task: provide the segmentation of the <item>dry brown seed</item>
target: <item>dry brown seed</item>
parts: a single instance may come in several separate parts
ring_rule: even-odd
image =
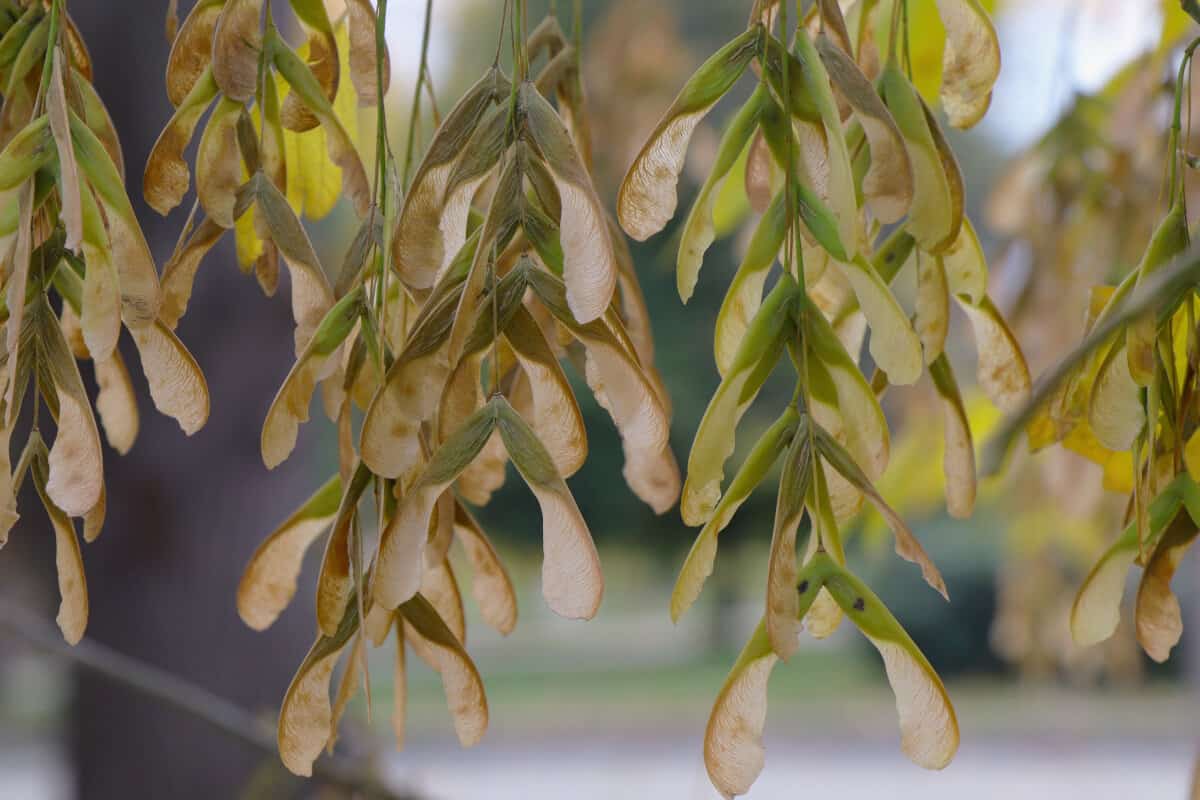
[[[497,69],[491,69],[469,89],[443,120],[414,176],[397,224],[392,256],[393,264],[406,284],[417,289],[433,286],[438,270],[453,257],[458,248],[443,247],[443,235],[438,224],[447,198],[445,194],[448,181],[485,113],[500,96],[508,91],[507,82]],[[462,217],[464,236],[466,219],[465,208]],[[465,200],[469,206],[469,193]]]
[[[333,292],[305,230],[280,191],[261,171],[255,175],[244,189],[253,199],[256,212],[288,266],[292,281],[291,296],[293,315],[296,323],[295,348],[297,355],[301,354],[323,318],[333,305]]]
[[[454,572],[445,558],[433,565],[427,565],[421,581],[420,595],[427,599],[445,623],[448,629],[462,645],[466,646],[466,622],[462,599]],[[444,500],[439,502],[439,511],[443,502],[447,502],[452,515],[455,503],[452,496],[443,495]],[[430,667],[437,668],[432,663]]]
[[[257,84],[260,51],[263,46],[261,23],[263,0],[228,0],[215,23],[212,41],[212,68],[214,79],[224,95],[234,101],[245,102],[254,97]]]
[[[582,416],[566,376],[536,322],[527,311],[521,308],[505,327],[504,335],[521,365],[522,372],[527,377],[532,403],[527,416],[539,438],[546,446],[559,472],[564,478],[573,475],[583,464],[587,455],[587,439]]]
[[[497,415],[497,426],[510,458],[536,498],[541,509],[543,536],[542,593],[550,609],[561,616],[573,619],[590,619],[597,613],[603,594],[603,578],[598,555],[589,530],[569,489],[555,468],[549,454],[528,425],[502,397],[494,401]]]
[[[208,417],[210,405],[207,383],[195,359],[170,329],[159,321],[152,324],[129,328],[142,361],[142,367],[148,381],[152,400],[160,412],[175,419],[186,434],[191,435],[203,427]]]
[[[704,740],[704,758],[707,771],[715,787],[728,799],[747,792],[763,769],[765,757],[762,739],[767,709],[767,684],[778,657],[771,649],[764,626],[760,625],[733,667],[715,702],[707,724]]]
[[[62,21],[63,40],[72,68],[78,72],[89,82],[93,79],[93,68],[90,54],[77,26],[69,14],[64,11]]]
[[[359,104],[363,106],[374,106],[377,102],[379,87],[378,83],[375,32],[377,21],[375,11],[369,0],[348,0],[347,4],[350,46],[351,77],[359,98]],[[390,82],[391,68],[389,53],[385,47],[381,69],[384,83],[382,91],[385,96]]]
[[[99,391],[96,400],[96,407],[108,443],[122,455],[126,455],[136,440],[139,427],[139,415],[137,402],[128,370],[120,353],[115,350],[110,358],[95,361],[95,373]]]
[[[331,712],[329,740],[326,745],[326,752],[332,755],[338,736],[338,731],[343,716],[353,696],[358,692],[364,672],[366,668],[364,640],[363,635],[357,635],[343,666]]]
[[[198,122],[216,96],[218,89],[210,70],[206,70],[197,80],[191,92],[185,97],[159,136],[148,159],[143,178],[143,192],[148,204],[159,213],[165,215],[179,205],[190,186],[190,171],[183,153],[190,142]]]
[[[680,482],[679,470],[669,444],[670,420],[656,390],[647,377],[631,348],[622,344],[627,338],[618,320],[612,316],[581,326],[571,315],[566,306],[564,285],[554,276],[539,270],[531,270],[528,276],[533,288],[542,302],[585,348],[584,376],[601,406],[609,413],[621,434],[625,463],[623,474],[631,489],[657,513],[665,513],[679,498]]]
[[[159,318],[173,330],[186,311],[192,292],[196,273],[205,256],[224,234],[226,229],[205,217],[176,250],[164,268],[162,278],[163,298]]]
[[[912,166],[899,129],[872,86],[846,49],[834,44],[827,36],[817,38],[817,48],[834,87],[854,112],[865,135],[870,153],[871,162],[862,185],[867,204],[876,218],[885,223],[898,222],[907,212],[912,202],[913,190]]]
[[[1173,647],[1180,641],[1183,630],[1180,603],[1170,588],[1170,583],[1182,560],[1200,532],[1191,519],[1178,521],[1166,532],[1146,567],[1138,590],[1135,611],[1137,639],[1149,656],[1161,664],[1167,660]]]
[[[176,35],[170,36],[172,44],[166,71],[166,85],[168,97],[174,106],[180,106],[211,63],[213,35],[217,21],[226,0],[200,0],[191,10]]]
[[[405,633],[414,648],[440,675],[458,739],[463,746],[472,746],[482,738],[488,723],[488,706],[483,684],[475,665],[428,600],[418,594],[401,607],[400,612],[406,622]]]
[[[32,465],[33,481],[55,531],[56,566],[61,600],[56,620],[67,643],[73,645],[80,641],[86,628],[89,614],[89,607],[85,572],[76,533],[68,514],[54,503],[49,491],[43,451],[36,456]]]
[[[471,590],[485,622],[504,636],[514,629],[517,619],[517,601],[512,582],[491,543],[478,523],[462,504],[455,502],[454,532],[463,546],[473,571]]]
[[[615,289],[617,268],[607,227],[606,215],[586,170],[563,123],[547,100],[539,94],[533,84],[525,83],[520,88],[519,101],[531,139],[545,159],[545,164],[553,176],[561,200],[560,237],[563,253],[563,271],[569,307],[579,322],[586,323],[598,318],[608,309]]]
[[[700,121],[738,79],[757,51],[762,30],[752,27],[711,56],[688,81],[656,127],[632,165],[622,183],[617,200],[618,217],[624,230],[635,239],[642,241],[659,231],[674,214],[677,203],[677,181],[682,169],[691,135]]]
[[[196,183],[197,197],[201,206],[212,221],[225,228],[233,228],[235,221],[234,212],[238,188],[242,183],[243,167],[239,152],[236,129],[239,116],[243,109],[242,104],[223,97],[218,102],[209,118],[199,144],[196,157]]]
[[[990,104],[992,89],[1000,72],[1000,50],[996,33],[987,13],[977,0],[938,0],[937,6],[946,30],[946,43],[943,58],[941,97],[943,105],[952,126],[964,129],[972,127],[984,116]]]
[[[1030,394],[1031,384],[1029,370],[1017,341],[992,301],[985,296],[981,303],[973,305],[958,298],[971,323],[978,353],[977,379],[981,387],[996,406],[1007,413],[1014,413],[1025,404]]]
[[[83,537],[85,542],[90,543],[96,540],[102,531],[105,520],[107,508],[106,489],[102,484],[100,498],[94,507],[85,514],[83,521]]]
[[[397,616],[396,651],[393,673],[393,708],[391,719],[393,733],[397,750],[403,749],[405,738],[407,699],[407,671],[405,645],[406,640],[403,620]]]
[[[82,517],[98,503],[103,486],[103,461],[98,432],[89,401],[75,361],[54,313],[43,296],[30,311],[34,315],[38,364],[45,367],[57,400],[57,432],[48,457],[48,476],[45,486],[46,493],[55,506],[73,517]]]
[[[330,637],[319,635],[298,670],[287,690],[280,711],[277,734],[280,757],[286,768],[295,774],[306,777],[311,776],[313,763],[323,750],[330,737],[332,724],[332,712],[329,695],[332,673],[341,653],[359,627],[356,604],[352,602],[348,606],[335,635]]]

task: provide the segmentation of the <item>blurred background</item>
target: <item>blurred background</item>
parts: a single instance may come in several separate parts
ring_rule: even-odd
[[[806,638],[799,654],[775,671],[766,736],[767,765],[750,798],[784,798],[834,790],[840,797],[1009,798],[1186,798],[1200,733],[1200,601],[1194,552],[1174,581],[1184,609],[1185,638],[1166,665],[1153,665],[1133,640],[1128,610],[1116,637],[1101,647],[1081,651],[1071,643],[1066,618],[1077,583],[1118,528],[1123,498],[1103,491],[1101,469],[1060,448],[1012,462],[1007,475],[982,486],[979,508],[970,522],[947,519],[941,498],[940,417],[928,386],[888,394],[895,446],[885,488],[942,569],[954,601],[947,606],[897,559],[873,511],[855,525],[850,557],[939,669],[957,706],[963,739],[959,756],[943,774],[924,773],[899,751],[892,698],[875,651],[849,624],[823,643]],[[458,749],[436,675],[411,658],[408,744],[395,753],[388,724],[390,652],[372,669],[374,716],[360,696],[345,720],[338,750],[371,761],[390,782],[431,800],[576,798],[714,798],[699,753],[710,704],[761,611],[776,481],[768,479],[724,532],[717,568],[698,604],[676,627],[667,618],[668,594],[693,535],[672,511],[657,519],[620,480],[621,450],[609,417],[580,391],[593,455],[570,483],[601,551],[608,588],[599,616],[587,625],[557,619],[539,598],[540,526],[533,498],[512,480],[481,517],[519,585],[520,622],[504,639],[470,616],[468,646],[484,678],[491,707],[491,729],[473,751]],[[213,411],[207,427],[186,441],[174,422],[155,414],[142,387],[143,434],[127,459],[108,452],[109,521],[104,536],[84,550],[92,606],[88,638],[186,679],[270,720],[311,640],[316,549],[310,555],[296,601],[270,631],[256,635],[238,620],[233,599],[240,572],[259,541],[336,468],[334,429],[317,411],[292,458],[272,473],[261,466],[258,435],[267,407],[292,363],[292,322],[284,293],[268,301],[238,270],[230,240],[207,260],[180,333],[208,375]],[[1112,79],[1162,44],[1167,0],[999,0],[993,6],[1005,61],[991,111],[977,129],[951,138],[966,177],[969,208],[992,259],[993,289],[1038,374],[1079,339],[1088,289],[1136,262],[1157,213],[1163,115],[1156,105],[1121,109]],[[318,788],[287,779],[277,761],[170,709],[0,634],[0,798],[205,798],[318,796]],[[745,25],[746,0],[585,0],[585,81],[594,116],[598,189],[609,203],[632,156],[693,68]],[[141,201],[140,168],[170,111],[163,86],[165,0],[72,0],[69,7],[93,53],[97,84],[123,138],[131,195],[160,262],[168,256],[184,218],[161,219]],[[652,313],[661,368],[675,405],[673,445],[681,461],[717,379],[710,341],[716,311],[752,226],[735,196],[721,208],[723,235],[709,252],[696,296],[686,308],[677,301],[673,270],[680,218],[633,252]],[[989,197],[989,187],[1011,184],[1009,163],[1094,95],[1109,105],[1096,124],[1120,140],[1104,164],[1078,154],[1083,170],[1123,198],[1090,204],[1090,218],[1064,199],[1076,175],[1054,173],[1055,184]],[[431,55],[435,90],[443,111],[488,66],[502,5],[496,0],[435,0]],[[34,610],[51,625],[57,601],[52,536],[40,513],[24,515],[0,558],[0,602]],[[403,131],[419,49],[423,1],[390,0],[392,131]],[[681,209],[707,172],[719,133],[746,86],[716,109],[695,136],[681,188]],[[312,229],[325,264],[336,265],[351,233],[348,208]],[[790,387],[778,375],[742,424],[750,443],[788,400]],[[973,375],[970,333],[958,320],[950,345],[960,376]],[[972,418],[986,431],[997,413],[968,391]],[[935,18],[933,0],[914,0],[915,27]]]

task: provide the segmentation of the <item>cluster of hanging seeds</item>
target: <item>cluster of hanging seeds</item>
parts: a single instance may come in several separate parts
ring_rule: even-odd
[[[469,507],[487,505],[511,461],[542,507],[544,539],[543,593],[552,611],[569,618],[591,618],[600,604],[604,581],[591,535],[564,480],[583,465],[588,449],[582,416],[560,362],[574,363],[624,438],[626,480],[639,496],[661,514],[679,497],[679,473],[668,445],[669,406],[656,371],[644,302],[620,230],[603,209],[589,175],[590,138],[577,52],[553,16],[526,35],[524,2],[507,12],[516,79],[494,64],[441,121],[419,164],[413,157],[424,91],[431,95],[423,51],[414,96],[407,153],[399,166],[389,145],[383,109],[389,67],[383,33],[387,3],[348,2],[345,19],[331,20],[320,0],[290,0],[309,37],[302,55],[286,44],[263,0],[201,0],[178,30],[168,70],[168,90],[177,109],[146,167],[146,198],[163,213],[179,204],[191,183],[183,151],[207,108],[212,107],[196,156],[197,207],[163,278],[172,325],[184,311],[199,262],[225,230],[236,229],[240,256],[270,291],[282,256],[291,274],[297,360],[267,414],[261,440],[263,460],[272,468],[291,454],[318,382],[327,413],[339,426],[340,470],[257,549],[238,588],[238,612],[251,628],[266,629],[293,599],[304,553],[329,530],[317,586],[318,637],[286,693],[279,721],[280,753],[287,768],[306,775],[323,748],[333,745],[340,716],[366,673],[365,643],[380,647],[395,629],[396,687],[393,727],[403,741],[406,644],[441,675],[460,742],[470,746],[482,736],[489,716],[482,681],[466,650],[461,592],[449,558],[452,542],[459,541],[475,574],[471,587],[487,623],[507,635],[518,614],[511,580]],[[338,174],[362,221],[334,281],[327,279],[297,215],[328,212],[319,181]],[[368,177],[354,143],[353,105],[345,101],[347,68],[361,104],[377,106],[375,168]],[[346,663],[332,704],[329,685],[344,653]]]
[[[692,131],[750,67],[759,83],[725,129],[714,164],[684,223],[678,258],[678,289],[685,302],[693,292],[705,251],[714,239],[713,208],[722,182],[742,179],[752,206],[762,214],[717,318],[714,350],[722,380],[695,435],[681,500],[684,522],[702,527],[676,584],[671,611],[676,619],[694,602],[715,562],[718,534],[777,461],[783,461],[768,572],[765,616],[733,668],[710,716],[703,749],[709,776],[726,797],[747,792],[762,768],[767,679],[775,662],[796,652],[802,621],[817,638],[829,635],[846,614],[880,651],[896,696],[904,752],[922,767],[941,768],[951,761],[959,742],[954,711],[938,675],[888,609],[847,567],[839,528],[869,499],[895,531],[897,554],[919,566],[926,581],[945,596],[945,583],[917,540],[872,485],[887,465],[890,435],[877,397],[889,385],[914,384],[926,368],[944,404],[947,506],[957,517],[970,514],[976,496],[973,440],[946,348],[950,298],[966,312],[977,344],[979,383],[1001,409],[1016,409],[1029,392],[1029,373],[1013,337],[986,293],[987,267],[976,236],[963,211],[963,180],[936,118],[913,87],[907,72],[907,3],[858,0],[843,10],[836,0],[819,2],[789,29],[786,3],[757,2],[746,31],[714,54],[686,84],[629,170],[618,195],[618,219],[629,234],[640,241],[660,231],[676,213],[676,186]],[[999,50],[991,22],[975,0],[938,0],[947,34],[940,101],[952,125],[969,128],[985,113],[999,68]],[[798,378],[793,400],[755,445],[722,493],[725,462],[734,452],[736,425],[786,350]],[[915,273],[916,299],[911,321],[889,286],[906,272]],[[878,370],[869,381],[856,364],[869,328],[869,352]],[[873,36],[877,23],[889,34],[888,56],[882,66]],[[806,513],[810,534],[803,560],[797,559],[797,533]],[[764,296],[776,259],[783,268]]]
[[[91,82],[93,65],[63,0],[6,0],[0,3],[0,251],[4,332],[0,362],[0,544],[17,521],[16,496],[27,475],[31,476],[54,529],[61,604],[57,619],[65,639],[72,644],[81,639],[89,617],[86,580],[73,517],[82,519],[84,541],[93,541],[102,529],[106,509],[102,454],[96,412],[110,446],[124,455],[134,445],[139,425],[137,401],[128,370],[117,346],[123,325],[136,345],[155,405],[191,435],[206,423],[210,406],[205,380],[194,360],[160,315],[161,297],[157,269],[124,187],[124,164],[118,139],[107,111]],[[32,386],[28,439],[14,468],[10,459],[11,439]],[[91,360],[99,389],[94,413],[76,360]],[[43,403],[57,430],[49,447],[43,438],[40,413]]]
[[[1196,537],[1200,518],[1200,411],[1200,330],[1197,326],[1196,266],[1188,263],[1191,243],[1185,175],[1194,165],[1186,152],[1191,133],[1182,124],[1184,106],[1192,90],[1190,76],[1196,40],[1183,49],[1173,90],[1173,110],[1166,140],[1165,182],[1162,195],[1168,204],[1137,263],[1116,287],[1102,285],[1093,289],[1087,314],[1085,343],[1048,380],[1027,422],[1030,447],[1036,450],[1058,442],[1103,467],[1106,489],[1128,493],[1123,533],[1104,551],[1080,587],[1070,613],[1070,631],[1077,644],[1092,645],[1109,639],[1117,629],[1126,577],[1134,563],[1143,568],[1134,606],[1135,636],[1145,652],[1156,661],[1165,661],[1182,634],[1181,608],[1169,585],[1179,564]],[[997,444],[1002,450],[1019,426],[1012,425]],[[1157,73],[1164,63],[1153,61]]]

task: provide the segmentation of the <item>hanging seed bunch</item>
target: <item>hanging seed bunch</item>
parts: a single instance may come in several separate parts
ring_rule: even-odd
[[[1049,380],[1050,396],[1041,397],[1027,431],[1034,450],[1059,440],[1105,468],[1106,485],[1129,492],[1124,531],[1100,558],[1082,583],[1071,610],[1071,633],[1077,644],[1090,645],[1109,639],[1117,628],[1124,585],[1134,563],[1144,568],[1135,601],[1134,620],[1138,642],[1151,658],[1164,662],[1183,633],[1180,606],[1169,585],[1176,569],[1196,537],[1200,516],[1200,438],[1200,406],[1196,402],[1200,354],[1194,270],[1170,269],[1176,259],[1186,259],[1191,243],[1184,175],[1190,167],[1181,120],[1184,96],[1191,93],[1191,61],[1199,40],[1185,47],[1174,86],[1174,108],[1167,141],[1165,196],[1168,208],[1154,230],[1138,263],[1116,287],[1099,286],[1092,291],[1087,321],[1087,337],[1062,381]]]
[[[640,241],[660,231],[676,212],[676,187],[690,135],[702,117],[751,69],[759,82],[723,133],[714,166],[683,224],[677,271],[680,296],[689,299],[714,232],[712,212],[722,182],[743,179],[750,202],[762,215],[716,321],[715,356],[722,379],[694,439],[681,501],[684,522],[703,527],[675,585],[671,611],[676,619],[694,602],[715,562],[718,534],[778,460],[782,466],[767,582],[766,614],[730,674],[710,717],[704,747],[709,776],[726,797],[747,792],[762,767],[767,678],[775,662],[797,650],[802,620],[816,637],[828,636],[846,614],[880,651],[896,696],[904,752],[927,768],[944,768],[958,747],[954,710],[934,669],[883,604],[846,566],[840,529],[867,498],[889,520],[900,556],[919,565],[926,581],[945,596],[943,579],[913,535],[873,486],[887,464],[890,435],[876,395],[889,384],[912,385],[927,368],[944,405],[947,505],[954,515],[969,515],[976,494],[972,436],[945,347],[951,297],[967,312],[979,352],[979,380],[994,402],[1006,409],[1020,404],[1029,388],[1028,372],[1016,343],[986,293],[987,265],[963,208],[962,178],[937,121],[902,68],[907,47],[906,4],[852,3],[846,13],[833,1],[819,3],[793,30],[788,28],[786,4],[758,3],[747,30],[716,53],[689,80],[630,168],[619,193],[618,214],[623,229]],[[969,128],[985,113],[1000,62],[992,23],[976,2],[938,2],[947,31],[941,100],[952,125]],[[736,425],[786,350],[798,378],[794,399],[749,453],[723,492],[724,463],[734,451]],[[918,288],[912,322],[888,286],[904,271],[915,271]],[[881,69],[872,33],[876,14],[890,21],[889,54]],[[870,383],[856,364],[868,328],[870,354],[879,371]],[[797,533],[805,515],[811,532],[802,562],[797,557]],[[763,297],[777,260],[783,269]]]
[[[1079,337],[1080,321],[1095,317],[1099,308],[1088,309],[1091,286],[1116,284],[1138,261],[1163,212],[1164,158],[1170,133],[1181,33],[1191,22],[1178,11],[1166,14],[1160,48],[1132,62],[1096,93],[1078,93],[1060,118],[1032,147],[1018,155],[995,182],[986,207],[989,229],[1007,238],[999,258],[1008,285],[1017,288],[1011,322],[1036,374],[1053,366]],[[1100,444],[1081,407],[1056,406],[1029,430],[1031,447],[1040,456],[1008,465],[1004,494],[1019,497],[1020,513],[1010,516],[1006,526],[1015,562],[1000,573],[993,641],[999,654],[1033,673],[1057,669],[1125,681],[1142,671],[1134,625],[1122,625],[1102,646],[1082,649],[1073,645],[1064,625],[1081,579],[1110,541],[1112,523],[1135,486],[1132,451],[1112,450]],[[1195,203],[1195,182],[1188,181],[1186,203]],[[1183,144],[1194,151],[1195,140]]]
[[[156,408],[177,420],[189,436],[205,424],[209,410],[208,386],[194,359],[159,316],[160,290],[156,266],[124,188],[122,152],[107,110],[92,84],[90,56],[62,0],[25,2],[0,2],[0,146],[0,266],[4,280],[0,421],[0,545],[17,520],[16,496],[26,477],[31,476],[54,529],[61,605],[57,619],[65,639],[73,645],[82,637],[89,617],[86,580],[73,518],[82,518],[84,541],[92,542],[101,532],[106,508],[102,450],[97,422],[76,360],[91,360],[99,390],[95,405],[109,445],[124,455],[136,440],[139,423],[137,401],[127,367],[117,347],[122,325],[129,331],[138,351]],[[31,431],[14,470],[10,462],[10,441],[32,387]],[[44,405],[56,429],[50,446],[43,440],[41,409]]]
[[[482,681],[464,646],[466,632],[461,593],[449,555],[454,540],[461,544],[474,575],[472,590],[486,622],[504,635],[515,627],[517,610],[512,581],[469,507],[487,505],[511,461],[542,507],[544,543],[543,593],[552,611],[569,618],[591,618],[599,607],[604,581],[591,535],[564,480],[583,464],[588,448],[581,414],[560,362],[576,363],[623,435],[628,483],[657,511],[666,511],[678,497],[679,473],[667,444],[669,413],[656,371],[644,302],[623,240],[596,197],[587,168],[589,133],[577,53],[553,17],[525,36],[522,4],[509,17],[518,81],[509,80],[496,63],[444,117],[419,164],[412,160],[423,89],[429,89],[424,57],[415,89],[408,150],[399,168],[388,144],[382,108],[383,80],[376,81],[378,146],[371,199],[332,290],[335,299],[319,320],[267,415],[262,437],[263,460],[272,467],[290,455],[317,381],[322,381],[326,409],[339,426],[340,471],[259,546],[239,586],[238,612],[256,630],[269,626],[293,598],[304,552],[329,529],[317,587],[318,637],[285,696],[279,724],[280,753],[289,770],[306,775],[322,749],[333,744],[341,715],[366,669],[365,646],[381,646],[395,630],[396,660],[394,726],[398,744],[404,739],[406,645],[441,675],[459,739],[466,746],[480,740],[489,716]],[[384,3],[375,15],[377,52],[383,53]],[[346,663],[332,703],[329,693],[334,671],[344,654]]]
[[[145,169],[143,187],[147,203],[164,215],[181,204],[193,182],[184,154],[206,112],[208,116],[196,150],[194,206],[163,277],[163,317],[173,327],[185,313],[200,262],[227,230],[235,229],[239,262],[246,271],[253,270],[266,295],[273,295],[278,283],[280,257],[289,269],[298,355],[334,302],[333,290],[297,217],[318,219],[328,214],[343,193],[361,217],[370,205],[372,189],[356,147],[357,106],[376,103],[376,82],[390,75],[385,51],[383,70],[376,70],[374,10],[366,0],[348,2],[342,19],[330,20],[323,0],[291,0],[290,6],[307,39],[298,50],[292,48],[277,29],[269,3],[262,0],[199,0],[178,29],[167,64],[167,94],[176,109],[153,148]]]

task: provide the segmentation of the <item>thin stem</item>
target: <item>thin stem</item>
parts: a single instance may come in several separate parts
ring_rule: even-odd
[[[60,17],[62,12],[61,5],[66,0],[53,0],[50,12],[50,18],[46,52],[44,57],[38,92],[35,102],[34,114],[40,113],[48,89],[54,54],[60,33]]]
[[[35,615],[8,602],[0,604],[0,629],[43,651],[103,677],[208,724],[216,730],[250,747],[272,755],[277,752],[277,745],[269,727],[243,709],[223,698],[167,672],[113,650],[92,640],[85,640],[74,646],[66,645],[57,630],[45,624]],[[314,775],[323,781],[376,798],[388,800],[418,800],[419,796],[409,791],[397,792],[385,786],[364,767],[337,756],[330,756],[316,761],[313,766]]]
[[[410,113],[408,136],[405,160],[402,176],[403,184],[407,192],[411,173],[411,168],[413,160],[416,135],[416,127],[419,118],[421,89],[426,69],[430,36],[433,0],[426,0],[422,41],[417,83],[414,89],[413,100]],[[381,4],[386,4],[386,0],[381,0]]]
[[[888,53],[887,64],[894,67],[898,62],[898,40],[901,23],[901,12],[904,4],[904,0],[893,0],[892,4],[889,31]]]
[[[256,101],[259,111],[259,120],[258,143],[260,167],[265,136],[265,130],[268,123],[265,106],[266,82],[268,77],[267,60],[267,54],[270,46],[271,36],[274,30],[273,17],[271,6],[271,0],[266,0],[264,5],[265,33],[259,59],[256,92]]]
[[[508,16],[511,0],[505,0],[502,10],[501,20],[499,26],[499,32],[492,66],[495,68],[499,66],[505,31],[505,24]]]

